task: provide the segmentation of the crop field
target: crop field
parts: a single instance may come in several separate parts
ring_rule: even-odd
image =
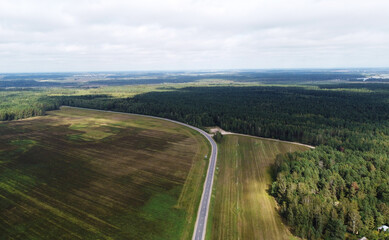
[[[213,200],[211,217],[208,224],[210,231],[207,235],[207,239],[256,239],[271,240],[294,239],[287,228],[283,223],[277,211],[277,205],[275,200],[269,195],[268,190],[271,184],[270,165],[275,161],[277,154],[285,153],[300,150],[307,150],[308,148],[304,146],[294,144],[238,135],[225,135],[219,145],[218,161],[217,166],[217,175],[213,192]]]
[[[0,122],[0,239],[191,239],[198,206],[202,191],[202,186],[208,161],[204,156],[209,155],[210,145],[198,132],[170,122],[143,117],[64,107],[57,111],[51,111],[45,116],[10,122]]]

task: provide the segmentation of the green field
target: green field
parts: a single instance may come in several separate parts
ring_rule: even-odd
[[[49,112],[47,116],[0,123],[0,239],[190,239],[196,216],[196,211],[201,195],[201,185],[204,178],[208,161],[204,156],[209,155],[210,145],[199,133],[182,126],[165,121],[129,115],[68,108],[64,107],[60,110]]]
[[[277,211],[277,205],[275,201],[268,193],[271,183],[270,165],[273,164],[278,154],[309,149],[306,147],[289,143],[244,136],[234,135],[225,135],[219,145],[217,169],[217,176],[215,180],[214,186],[212,207],[213,211],[209,220],[208,227],[209,231],[207,235],[207,239],[254,239],[273,240],[294,239],[286,226],[283,223]]]

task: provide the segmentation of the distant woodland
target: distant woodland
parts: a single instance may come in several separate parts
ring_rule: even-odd
[[[129,97],[114,97],[108,94],[85,93],[81,95],[60,93],[49,96],[43,92],[28,90],[16,92],[0,91],[3,100],[0,104],[0,120],[10,120],[45,114],[47,110],[56,109],[61,105],[65,105],[143,114],[158,116],[176,120],[200,127],[219,126],[228,131],[298,142],[314,145],[316,149],[305,152],[278,156],[273,171],[274,181],[270,190],[280,205],[280,212],[295,235],[309,239],[358,239],[365,235],[368,239],[389,239],[389,233],[378,232],[377,227],[389,222],[389,84],[358,84],[330,84],[304,87],[300,86],[190,87],[166,91],[148,92]]]

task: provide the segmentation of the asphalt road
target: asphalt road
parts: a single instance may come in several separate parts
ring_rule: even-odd
[[[205,239],[206,228],[207,224],[209,208],[211,195],[212,193],[212,189],[217,158],[217,145],[211,136],[210,136],[204,131],[194,127],[191,127],[199,132],[206,137],[211,144],[212,148],[211,155],[209,159],[209,165],[204,185],[203,192],[199,208],[193,236],[192,240],[201,240]]]
[[[197,131],[207,138],[207,139],[211,144],[212,148],[211,153],[209,160],[209,165],[205,181],[203,188],[203,191],[198,212],[194,231],[192,240],[201,240],[205,239],[206,228],[207,224],[209,208],[215,171],[217,158],[217,145],[211,136],[204,131],[200,129],[190,125],[180,122],[164,118],[157,117],[146,115],[127,113],[110,111],[93,109],[74,107],[67,106],[67,107],[79,109],[106,112],[117,113],[140,116],[163,120],[171,122],[182,125]]]

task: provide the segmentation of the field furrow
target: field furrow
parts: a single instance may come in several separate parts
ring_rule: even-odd
[[[68,108],[64,107],[60,110],[49,112],[47,116],[33,118],[19,121],[5,122],[0,130],[0,239],[190,239],[201,194],[201,184],[203,183],[208,159],[203,158],[210,152],[210,146],[200,134],[183,126],[161,120],[129,115]]]
[[[274,162],[277,155],[300,150],[303,151],[309,149],[306,147],[290,143],[267,140],[253,137],[238,135],[225,135],[219,145],[218,174],[215,183],[213,213],[210,226],[211,233],[208,235],[210,239],[238,239],[287,240],[293,237],[287,228],[283,223],[277,211],[277,205],[274,199],[269,195],[268,190],[272,182],[270,171],[270,167]]]

